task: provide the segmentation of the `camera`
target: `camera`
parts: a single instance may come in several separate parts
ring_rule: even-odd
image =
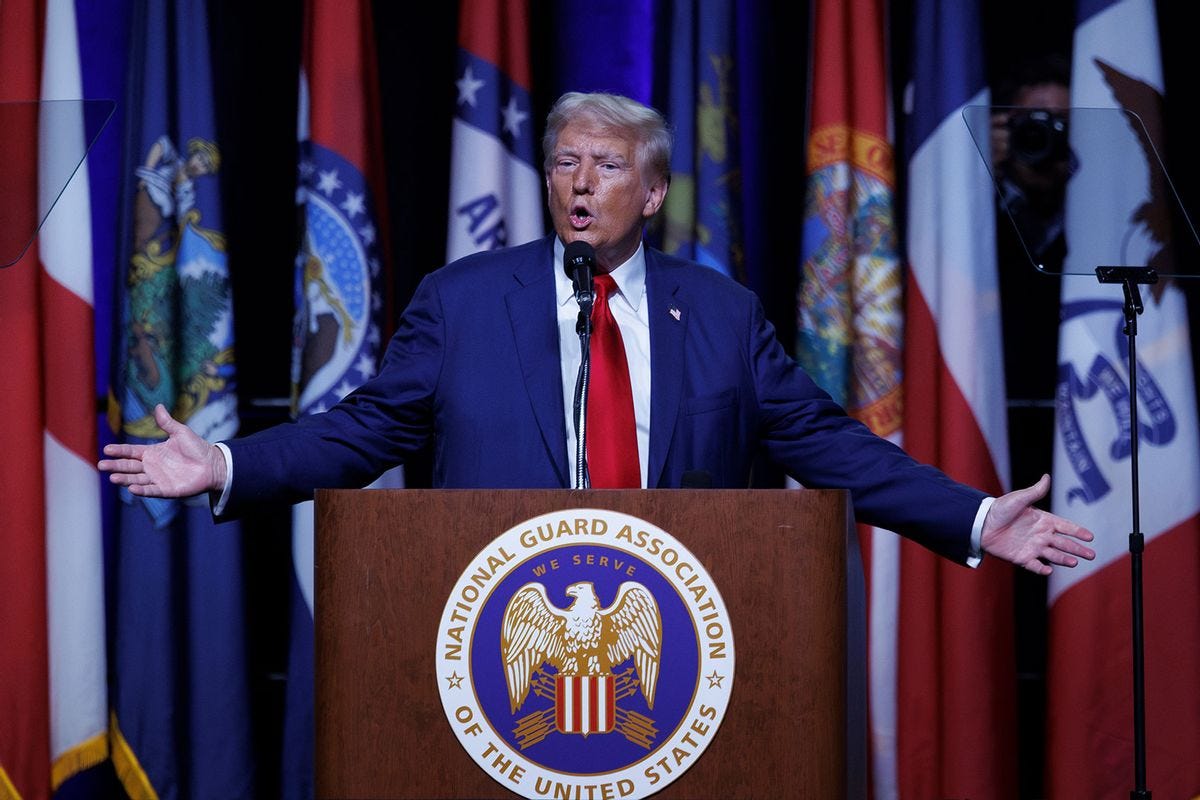
[[[1068,123],[1065,115],[1046,109],[1024,109],[1014,113],[1009,117],[1007,125],[1009,132],[1009,150],[1011,157],[1033,168],[1040,168],[1048,165],[1067,161],[1069,157]]]

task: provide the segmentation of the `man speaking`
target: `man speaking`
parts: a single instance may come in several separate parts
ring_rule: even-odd
[[[893,530],[956,562],[973,565],[987,552],[1041,574],[1094,557],[1090,531],[1032,506],[1046,493],[1050,480],[993,499],[912,458],[847,415],[783,350],[753,293],[711,269],[648,249],[642,242],[643,226],[660,210],[668,190],[671,134],[664,118],[651,108],[617,95],[568,93],[557,101],[547,120],[544,169],[554,235],[525,245],[469,256],[426,276],[406,309],[378,375],[328,411],[212,446],[159,407],[155,417],[168,439],[156,445],[109,444],[98,467],[137,496],[180,497],[209,492],[216,517],[236,514],[250,504],[307,500],[315,488],[363,486],[422,447],[432,446],[435,486],[449,488],[678,487],[685,484],[745,488],[760,448],[805,487],[849,489],[858,521]]]

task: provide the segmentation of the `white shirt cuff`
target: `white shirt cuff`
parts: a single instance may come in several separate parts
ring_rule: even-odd
[[[232,455],[227,446],[221,442],[214,444],[221,452],[224,458],[226,467],[225,476],[225,480],[221,494],[217,501],[212,508],[212,512],[214,516],[220,516],[223,512],[228,501],[232,483],[233,471]]]
[[[992,497],[985,497],[981,502],[975,518],[971,534],[970,547],[966,563],[970,568],[975,568],[982,562],[983,554],[981,542],[982,538],[982,531],[987,514],[996,498]]]

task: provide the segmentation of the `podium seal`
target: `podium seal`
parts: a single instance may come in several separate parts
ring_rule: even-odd
[[[436,659],[439,690],[445,713],[457,739],[477,765],[506,789],[527,798],[569,798],[573,800],[637,800],[661,790],[693,766],[715,736],[727,708],[736,668],[731,623],[717,586],[700,561],[672,535],[637,517],[607,510],[570,508],[526,520],[493,539],[465,568],[447,600],[439,625]]]

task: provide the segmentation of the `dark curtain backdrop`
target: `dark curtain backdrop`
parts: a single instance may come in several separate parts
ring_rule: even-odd
[[[285,419],[290,367],[293,261],[296,233],[294,216],[296,97],[300,25],[299,2],[286,7],[235,0],[213,0],[211,7],[222,144],[227,165],[223,170],[231,272],[233,276],[243,430],[250,431]],[[450,124],[455,100],[456,2],[397,3],[380,0],[375,6],[385,130],[395,309],[401,311],[421,277],[443,263],[448,199]],[[766,0],[769,21],[756,52],[770,119],[744,125],[765,157],[770,181],[746,188],[763,214],[759,292],[786,348],[794,341],[799,235],[804,203],[808,4]],[[291,563],[287,513],[264,512],[249,525],[248,574],[253,575],[248,613],[255,667],[256,721],[263,777],[269,785],[277,760],[286,652],[288,585]],[[1200,164],[1195,154],[1192,109],[1197,97],[1193,36],[1184,21],[1185,4],[1159,1],[1167,90],[1168,166],[1192,218],[1200,216]],[[993,86],[1023,57],[1049,51],[1070,52],[1074,3],[1021,0],[984,0],[989,70]],[[1044,580],[1021,573],[1016,575],[1020,639],[1022,752],[1022,795],[1037,796],[1041,781],[1044,644]],[[573,4],[534,0],[532,25],[535,119],[541,120],[560,87],[556,65],[566,53],[586,65],[589,51],[604,46],[605,30],[567,42],[552,42],[551,33]],[[1050,468],[1050,429],[1033,422],[1014,432],[1014,483],[1025,485]],[[902,141],[904,120],[899,111],[909,54],[910,2],[892,2],[890,41],[898,141]],[[1040,331],[1054,331],[1056,319],[1029,319],[1030,332],[1005,331],[1008,343],[1036,341]],[[1056,303],[1058,284],[1047,279],[1031,289]],[[1029,359],[1054,358],[1053,349],[1026,345]],[[424,464],[412,465],[410,485],[424,485]],[[902,198],[904,164],[897,165]],[[1192,287],[1192,316],[1200,314]]]

